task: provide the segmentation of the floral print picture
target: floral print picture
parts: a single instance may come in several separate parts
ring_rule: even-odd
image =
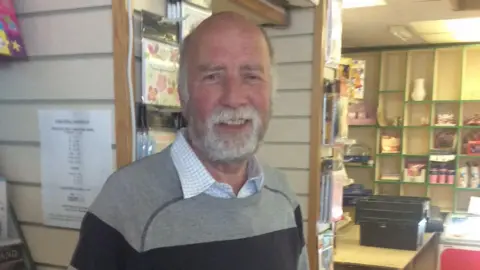
[[[177,77],[178,71],[179,51],[178,47],[144,38],[142,42],[143,48],[142,67],[143,75],[142,73],[143,103],[152,104],[170,107],[180,107]]]

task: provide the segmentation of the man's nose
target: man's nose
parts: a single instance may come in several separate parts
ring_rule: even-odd
[[[230,78],[225,81],[223,89],[221,101],[222,105],[230,107],[235,108],[243,106],[247,104],[247,91],[243,89],[241,81],[237,78]]]

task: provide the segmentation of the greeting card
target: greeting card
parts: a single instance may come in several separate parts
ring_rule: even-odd
[[[0,0],[0,56],[7,57],[18,58],[22,58],[26,57],[26,53],[24,44],[19,27],[14,6],[12,0]]]
[[[177,73],[178,69],[179,51],[178,47],[148,39],[143,39],[143,91],[144,103],[153,104],[171,107],[180,107],[180,103],[178,93]]]
[[[179,64],[179,49],[178,42],[179,24],[166,20],[162,16],[145,11],[142,11],[142,89],[143,103],[152,104],[170,107],[180,107],[180,102],[178,92],[178,85],[177,80]]]

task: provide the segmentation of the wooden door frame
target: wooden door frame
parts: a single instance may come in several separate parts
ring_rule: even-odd
[[[316,223],[319,217],[320,203],[321,152],[322,143],[323,115],[324,79],[327,26],[327,0],[323,0],[319,5],[315,7],[314,14],[313,54],[312,73],[311,113],[310,119],[309,176],[309,194],[308,209],[307,244],[310,267],[312,269],[318,269],[319,260],[318,249],[317,228]]]
[[[130,112],[130,103],[129,88],[127,78],[127,71],[128,43],[129,35],[128,31],[129,19],[125,0],[112,0],[112,16],[113,38],[113,59],[114,81],[115,139],[116,137],[116,164],[118,169],[129,164],[132,162],[132,153],[133,149],[132,140],[132,131],[133,125]],[[132,63],[130,72],[131,72],[132,83],[135,87],[135,57],[132,53]]]

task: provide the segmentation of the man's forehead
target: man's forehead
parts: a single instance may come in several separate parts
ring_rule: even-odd
[[[232,21],[230,22],[226,22],[224,23],[218,22],[206,25],[201,25],[196,29],[192,32],[191,37],[192,46],[198,46],[208,44],[214,47],[216,44],[221,45],[225,43],[231,43],[243,41],[249,41],[253,42],[257,40],[263,40],[264,39],[262,31],[256,26],[251,26],[242,22]]]
[[[197,69],[200,71],[210,71],[225,70],[229,68],[225,65],[221,64],[208,63],[204,64],[201,63],[197,65]],[[264,72],[265,68],[264,65],[260,64],[253,63],[249,63],[247,64],[241,64],[236,66],[239,70],[244,71],[259,71]]]
[[[224,53],[231,54],[234,49],[241,51],[245,54],[255,54],[259,51],[263,52],[266,48],[269,58],[273,60],[273,53],[271,45],[268,38],[263,30],[255,24],[239,14],[231,12],[224,12],[215,14],[205,20],[191,32],[184,42],[184,56],[188,55],[188,59],[201,56],[198,54],[205,54],[207,50],[218,51],[218,54]],[[228,51],[230,46],[232,51]],[[202,55],[206,57],[208,55]]]
[[[233,27],[240,28],[238,27],[249,28],[252,30],[258,30],[260,29],[256,24],[249,20],[245,17],[237,13],[233,12],[220,12],[213,15],[204,20],[196,27],[192,33],[199,32],[208,31],[211,29],[227,27]]]

